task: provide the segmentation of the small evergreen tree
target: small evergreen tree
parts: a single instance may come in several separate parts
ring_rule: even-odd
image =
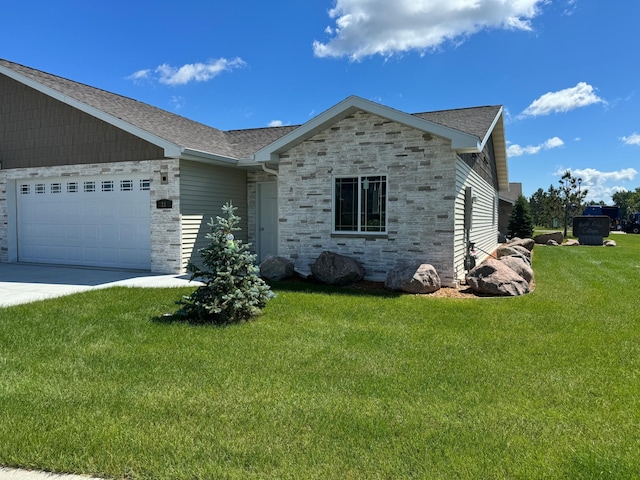
[[[211,229],[206,238],[212,242],[206,247],[199,249],[204,267],[202,269],[190,262],[187,267],[193,278],[205,283],[195,291],[178,303],[183,305],[177,314],[197,323],[229,324],[246,320],[260,313],[268,300],[274,296],[269,287],[258,275],[259,269],[255,264],[255,256],[249,252],[249,245],[235,238],[233,232],[241,229],[237,226],[241,218],[234,213],[237,208],[228,203],[222,207],[223,217],[218,216],[215,225],[213,219],[209,225]]]
[[[532,238],[534,227],[529,204],[526,198],[521,194],[513,207],[508,227],[509,233],[512,237],[527,238]]]

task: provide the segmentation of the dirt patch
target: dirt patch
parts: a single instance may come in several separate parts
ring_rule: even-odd
[[[419,294],[419,296],[431,298],[475,298],[485,296],[475,293],[470,287],[464,286],[455,288],[451,287],[443,287],[435,292],[427,294]],[[368,291],[380,293],[385,292],[389,292],[389,290],[385,289],[383,282],[362,281],[343,288],[361,291]],[[394,293],[410,295],[408,293],[398,292]]]

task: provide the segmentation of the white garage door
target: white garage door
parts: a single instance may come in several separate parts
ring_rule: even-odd
[[[135,176],[70,177],[58,179],[17,181],[17,203],[18,261],[27,262],[139,269],[150,270],[150,181],[146,178]]]

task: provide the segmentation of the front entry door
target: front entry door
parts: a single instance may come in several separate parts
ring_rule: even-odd
[[[278,251],[277,244],[278,240],[277,227],[277,182],[269,182],[267,183],[261,183],[257,184],[258,201],[257,244],[258,261],[263,261],[268,255],[277,255]]]

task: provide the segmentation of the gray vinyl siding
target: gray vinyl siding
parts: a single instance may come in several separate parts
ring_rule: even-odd
[[[180,161],[180,177],[182,261],[184,267],[189,260],[199,265],[200,257],[197,250],[207,245],[206,235],[210,230],[209,223],[217,217],[222,215],[222,206],[230,200],[237,209],[235,214],[241,217],[240,231],[235,233],[237,239],[247,242],[247,180],[246,171],[187,161]]]
[[[489,255],[485,252],[492,253],[498,247],[498,226],[497,197],[498,193],[493,186],[488,183],[463,160],[459,158],[456,177],[455,224],[455,232],[454,261],[457,278],[461,281],[465,276],[464,259],[467,247],[465,239],[464,218],[465,191],[466,187],[472,187],[476,200],[473,205],[473,210],[470,234],[470,241],[476,244],[477,258],[478,263],[483,260]]]

